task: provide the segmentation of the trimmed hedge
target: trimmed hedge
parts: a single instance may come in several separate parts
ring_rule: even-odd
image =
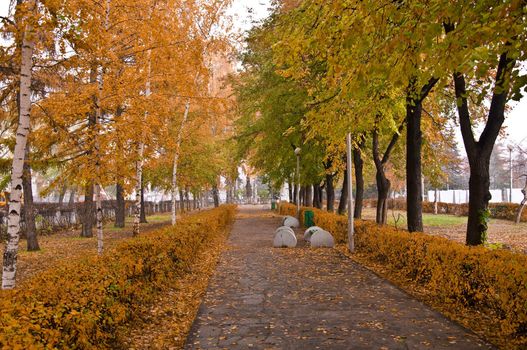
[[[489,208],[492,219],[493,218],[514,221],[516,218],[516,214],[520,205],[513,203],[489,203]],[[445,214],[461,216],[468,216],[468,203],[459,204],[439,202],[437,204],[439,214]],[[402,198],[398,198],[394,199],[388,199],[388,205],[389,209],[393,209],[406,211],[406,199]],[[434,202],[423,202],[423,212],[428,213],[434,213]],[[366,199],[363,204],[366,207],[370,207],[375,208],[377,201],[376,199]],[[523,210],[520,222],[527,222],[527,210]]]
[[[373,222],[355,220],[355,241],[357,252],[372,262],[381,264],[394,274],[410,280],[430,291],[436,301],[453,305],[468,308],[491,316],[496,320],[499,334],[520,344],[527,344],[527,256],[504,250],[493,250],[483,247],[471,247],[440,237],[419,233],[412,233],[389,226],[380,226]],[[315,225],[322,227],[333,234],[337,243],[347,243],[347,217],[326,212],[313,208],[307,208],[315,212]],[[280,207],[280,214],[288,215],[295,206],[283,203]]]
[[[97,349],[115,346],[117,330],[128,322],[139,308],[152,303],[158,295],[176,278],[188,273],[196,257],[212,239],[224,234],[234,219],[235,206],[229,205],[182,218],[177,225],[123,241],[100,257],[94,256],[62,263],[26,282],[14,290],[0,292],[0,348],[21,349],[55,348]]]

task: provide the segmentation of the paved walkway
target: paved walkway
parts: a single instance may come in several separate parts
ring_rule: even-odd
[[[228,249],[223,253],[191,331],[185,349],[344,349],[481,349],[490,347],[473,334],[453,323],[382,279],[331,249],[312,249],[302,244],[293,249],[283,249],[271,248],[274,231],[282,220],[270,212],[253,207],[241,207],[230,237]],[[300,230],[296,235],[302,243]]]

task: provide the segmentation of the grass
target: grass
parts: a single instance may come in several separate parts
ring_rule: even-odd
[[[423,224],[426,226],[431,226],[438,227],[456,225],[461,225],[466,224],[468,218],[464,217],[451,215],[439,214],[438,215],[423,213]],[[395,212],[389,211],[388,216],[388,224],[393,225],[397,224],[398,227],[402,226],[406,226],[407,220],[406,212],[396,211]]]

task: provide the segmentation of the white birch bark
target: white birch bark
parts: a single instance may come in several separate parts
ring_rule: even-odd
[[[100,67],[98,70],[98,78],[97,76],[98,87],[96,99],[96,126],[95,143],[96,165],[96,169],[97,181],[100,181],[101,174],[100,159],[101,156],[100,151],[99,134],[100,134],[102,118],[101,99],[103,87],[103,82],[104,68]],[[100,182],[96,182],[94,192],[95,192],[96,210],[96,219],[97,241],[97,251],[100,256],[103,252],[104,246],[102,203],[101,192],[101,186]],[[106,32],[109,27],[109,17],[111,0],[107,0],[106,3],[105,19],[104,26]]]
[[[175,153],[174,157],[172,177],[172,193],[171,191],[172,199],[172,225],[176,225],[176,218],[177,214],[176,206],[177,184],[177,170],[178,162],[180,151],[180,147],[182,140],[182,136],[185,124],[188,116],[190,105],[190,100],[187,100],[183,117],[178,134]]]
[[[142,173],[144,150],[144,143],[140,140],[138,147],[138,159],[136,162],[136,176],[135,199],[134,213],[133,232],[134,236],[138,235],[140,231],[140,224],[141,202]],[[145,96],[148,98],[151,94],[151,84],[150,80],[151,70],[151,51],[147,51],[147,80],[145,86]],[[148,111],[145,111],[145,120],[143,120],[143,124],[148,116]]]
[[[11,289],[15,287],[16,281],[17,258],[20,235],[20,220],[23,168],[28,135],[30,126],[31,94],[32,58],[34,49],[31,26],[27,24],[25,29],[22,41],[21,52],[20,81],[19,114],[15,145],[11,173],[11,192],[9,202],[8,217],[7,242],[3,257],[2,289]],[[29,1],[30,5],[34,8],[36,7],[35,1]]]

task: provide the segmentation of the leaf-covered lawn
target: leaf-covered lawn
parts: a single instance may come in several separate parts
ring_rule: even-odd
[[[496,219],[491,219],[489,223],[488,238],[489,243],[502,245],[521,252],[527,253],[527,223],[516,224],[511,221]],[[423,218],[425,233],[441,236],[456,241],[464,243],[465,241],[467,217],[439,214],[437,215],[424,213]],[[406,211],[397,211],[388,210],[388,223],[402,229],[406,229]],[[375,220],[375,208],[363,208],[363,218],[369,220]]]

